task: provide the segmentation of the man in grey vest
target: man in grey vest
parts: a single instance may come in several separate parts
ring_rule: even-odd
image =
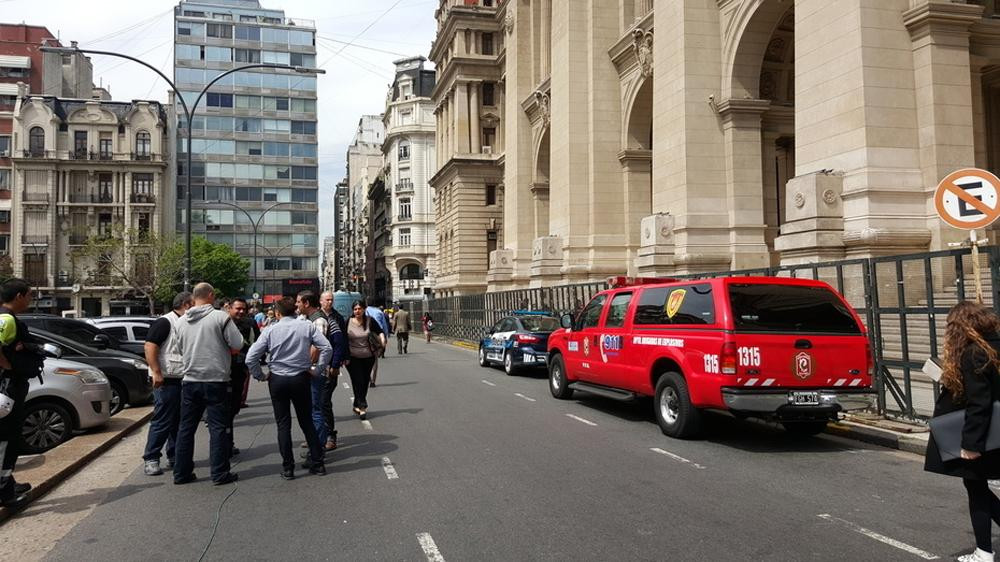
[[[175,296],[172,305],[172,311],[160,317],[150,326],[144,347],[145,357],[150,369],[154,390],[154,412],[150,423],[146,447],[143,455],[145,475],[162,475],[160,463],[162,449],[166,444],[167,463],[168,469],[173,465],[175,445],[180,417],[182,372],[181,367],[181,358],[175,346],[174,330],[177,322],[193,304],[191,293],[183,292]]]

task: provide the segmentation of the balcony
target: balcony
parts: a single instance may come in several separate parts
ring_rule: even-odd
[[[27,150],[21,150],[21,158],[40,159],[52,159],[56,158],[56,151],[52,150],[36,149],[31,149]]]
[[[29,246],[47,246],[49,239],[48,235],[22,235],[22,245]]]
[[[414,186],[412,181],[402,181],[396,184],[395,188],[395,192],[397,193],[414,192]]]
[[[397,222],[408,222],[413,220],[412,214],[408,215],[399,215],[397,218]]]
[[[48,203],[50,198],[48,192],[35,192],[23,191],[23,201],[26,203]]]
[[[154,159],[154,155],[149,153],[131,153],[131,160],[138,161],[151,161]]]
[[[147,204],[152,205],[156,203],[156,198],[154,194],[146,193],[132,193],[130,197],[130,202],[133,204]]]
[[[69,202],[72,203],[95,204],[110,204],[114,203],[114,199],[110,193],[105,193],[101,194],[97,193],[71,193],[69,196]]]
[[[113,160],[114,156],[112,152],[104,151],[100,151],[102,152],[98,152],[97,157],[98,160],[107,161]]]

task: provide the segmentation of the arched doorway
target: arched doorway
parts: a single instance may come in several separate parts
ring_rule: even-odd
[[[622,165],[626,215],[626,243],[630,252],[637,250],[640,244],[640,225],[643,218],[652,214],[652,173],[653,115],[653,79],[651,75],[643,78],[628,109],[623,150],[619,156]]]
[[[532,186],[534,217],[534,239],[540,238],[549,235],[549,186],[550,164],[550,130],[546,128],[541,137],[536,154]]]

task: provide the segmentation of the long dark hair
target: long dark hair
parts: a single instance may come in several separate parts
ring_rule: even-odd
[[[354,318],[353,309],[359,307],[363,309],[361,310],[365,310],[364,322],[363,326],[366,330],[370,330],[369,324],[370,320],[371,320],[366,311],[367,305],[366,300],[361,299],[353,301],[351,308],[352,312],[351,317]]]
[[[981,374],[991,367],[1000,367],[1000,359],[995,349],[986,341],[987,337],[993,336],[1000,332],[1000,317],[991,309],[971,301],[963,301],[952,308],[948,315],[945,333],[941,384],[951,392],[955,399],[960,401],[965,393],[961,370],[962,355],[967,351],[978,349],[985,354],[987,361],[976,371]]]

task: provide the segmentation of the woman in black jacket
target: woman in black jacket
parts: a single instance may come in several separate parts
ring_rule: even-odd
[[[941,383],[942,391],[935,407],[934,417],[965,409],[965,420],[962,436],[961,458],[943,462],[933,436],[929,440],[925,461],[925,470],[936,473],[962,478],[967,491],[971,521],[976,541],[977,550],[958,559],[963,562],[985,562],[994,560],[991,536],[992,521],[1000,525],[1000,500],[988,487],[988,480],[1000,478],[1000,450],[985,452],[987,437],[991,419],[993,402],[1000,399],[1000,333],[1000,318],[990,309],[978,304],[966,301],[955,306],[948,315],[945,335]]]

